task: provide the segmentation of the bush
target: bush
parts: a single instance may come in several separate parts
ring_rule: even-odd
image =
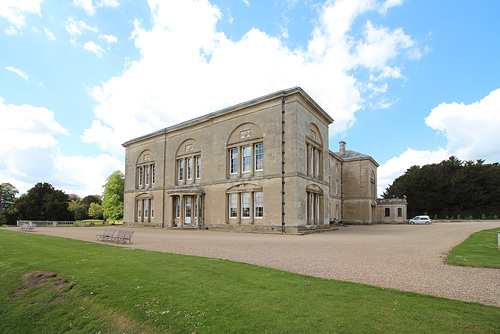
[[[457,215],[457,220],[461,220],[462,218],[460,214]]]
[[[438,218],[437,214],[435,214],[433,219],[435,220],[439,219]]]
[[[473,216],[471,214],[468,218],[469,220],[473,220]]]
[[[487,218],[487,217],[483,212],[482,217],[481,219],[486,220]]]
[[[445,218],[447,220],[449,220],[449,216],[447,214]]]
[[[493,219],[498,220],[499,219],[498,215],[494,215]]]

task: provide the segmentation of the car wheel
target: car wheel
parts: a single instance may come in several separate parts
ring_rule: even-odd
[[[424,223],[427,225],[430,223],[427,221]]]

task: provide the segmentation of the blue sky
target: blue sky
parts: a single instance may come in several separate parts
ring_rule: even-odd
[[[378,182],[380,193],[410,166],[439,162],[453,155],[463,160],[485,159],[487,163],[500,161],[500,66],[500,2],[496,0],[469,1],[465,0],[339,0],[335,1],[263,0],[73,0],[1,0],[0,8],[0,183],[9,182],[23,193],[38,182],[48,182],[58,189],[82,196],[101,193],[105,178],[125,164],[122,142],[179,122],[282,89],[300,85],[336,120],[330,128],[330,149],[337,152],[339,140],[347,141],[347,148],[370,155],[379,163]]]

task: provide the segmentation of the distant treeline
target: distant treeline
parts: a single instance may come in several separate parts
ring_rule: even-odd
[[[425,165],[421,167],[416,165],[411,167],[401,176],[396,179],[386,190],[383,195],[384,199],[406,196],[408,201],[408,218],[420,214],[428,214],[432,218],[436,217],[440,219],[460,217],[464,219],[472,217],[474,219],[495,218],[500,215],[500,163],[484,164],[484,160],[470,161],[462,161],[453,156],[437,164]]]

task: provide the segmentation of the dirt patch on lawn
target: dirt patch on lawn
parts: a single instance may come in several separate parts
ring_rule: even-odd
[[[32,271],[25,274],[21,277],[24,283],[23,287],[14,292],[13,296],[18,296],[29,290],[43,285],[50,281],[50,289],[54,290],[58,290],[67,285],[69,283],[61,277],[54,273],[47,271]],[[64,301],[64,295],[60,295],[54,299],[51,303],[56,303]]]

